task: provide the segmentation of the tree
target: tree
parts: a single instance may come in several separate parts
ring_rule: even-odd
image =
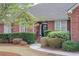
[[[33,4],[31,3],[17,3],[19,4],[15,3],[1,3],[0,6],[0,23],[1,21],[5,23],[9,23],[13,22],[11,23],[16,22],[17,23],[18,21],[18,25],[20,22],[20,24],[24,24],[30,26],[28,25],[32,25],[35,21],[34,22],[35,17],[29,14],[28,14],[27,10],[32,7]]]
[[[36,22],[35,17],[27,12],[25,12],[23,11],[22,13],[18,15],[16,20],[14,21],[18,24],[21,24],[29,28],[32,28],[33,24],[37,23]]]

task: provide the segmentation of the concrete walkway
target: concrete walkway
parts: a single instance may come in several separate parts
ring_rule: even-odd
[[[53,54],[64,56],[79,56],[79,52],[68,52],[61,50],[53,49],[45,48],[41,48],[41,44],[36,44],[38,43],[30,45],[30,48],[34,49],[38,51],[47,52]]]

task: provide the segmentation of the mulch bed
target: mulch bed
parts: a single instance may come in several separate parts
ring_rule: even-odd
[[[9,52],[4,52],[0,51],[0,56],[22,56],[20,54]]]

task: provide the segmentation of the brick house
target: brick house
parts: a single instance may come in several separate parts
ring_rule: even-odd
[[[36,5],[34,5],[31,9],[27,10],[33,15],[36,17],[37,23],[35,25],[38,25],[34,27],[34,25],[33,26],[32,30],[29,30],[33,32],[35,32],[38,36],[36,37],[40,36],[43,36],[44,35],[44,31],[48,30],[46,29],[53,30],[59,30],[66,31],[70,31],[71,35],[71,39],[74,41],[78,41],[79,39],[79,25],[78,27],[79,23],[79,4],[73,3],[40,3]],[[0,23],[0,33],[4,33],[17,32],[25,32],[29,31],[26,27],[22,25],[8,24],[10,25],[6,24]]]
[[[6,24],[0,23],[0,33],[6,33],[19,32],[34,32],[33,28],[29,30],[26,26],[22,25],[10,24]]]
[[[78,21],[79,17],[79,4],[73,3],[42,3],[38,4],[32,7],[29,11],[30,13],[37,17],[37,21],[39,25],[39,27],[38,25],[39,29],[38,32],[39,30],[39,35],[43,36],[45,34],[43,34],[45,30],[49,29],[50,30],[57,30],[66,31],[70,31],[71,35],[71,39],[74,41],[78,41],[79,39],[79,29],[78,24],[79,26],[79,19]]]
[[[74,41],[79,41],[79,4],[75,4],[73,7],[68,10],[68,14],[70,18],[70,22],[71,26],[70,29],[71,27],[71,40]]]

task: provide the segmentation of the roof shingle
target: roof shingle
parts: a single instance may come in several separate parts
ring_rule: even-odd
[[[34,6],[30,9],[29,10],[30,13],[39,19],[39,21],[43,21],[41,19],[41,17],[43,17],[45,21],[58,20],[68,20],[68,16],[67,13],[68,9],[72,7],[75,3],[40,3]]]

